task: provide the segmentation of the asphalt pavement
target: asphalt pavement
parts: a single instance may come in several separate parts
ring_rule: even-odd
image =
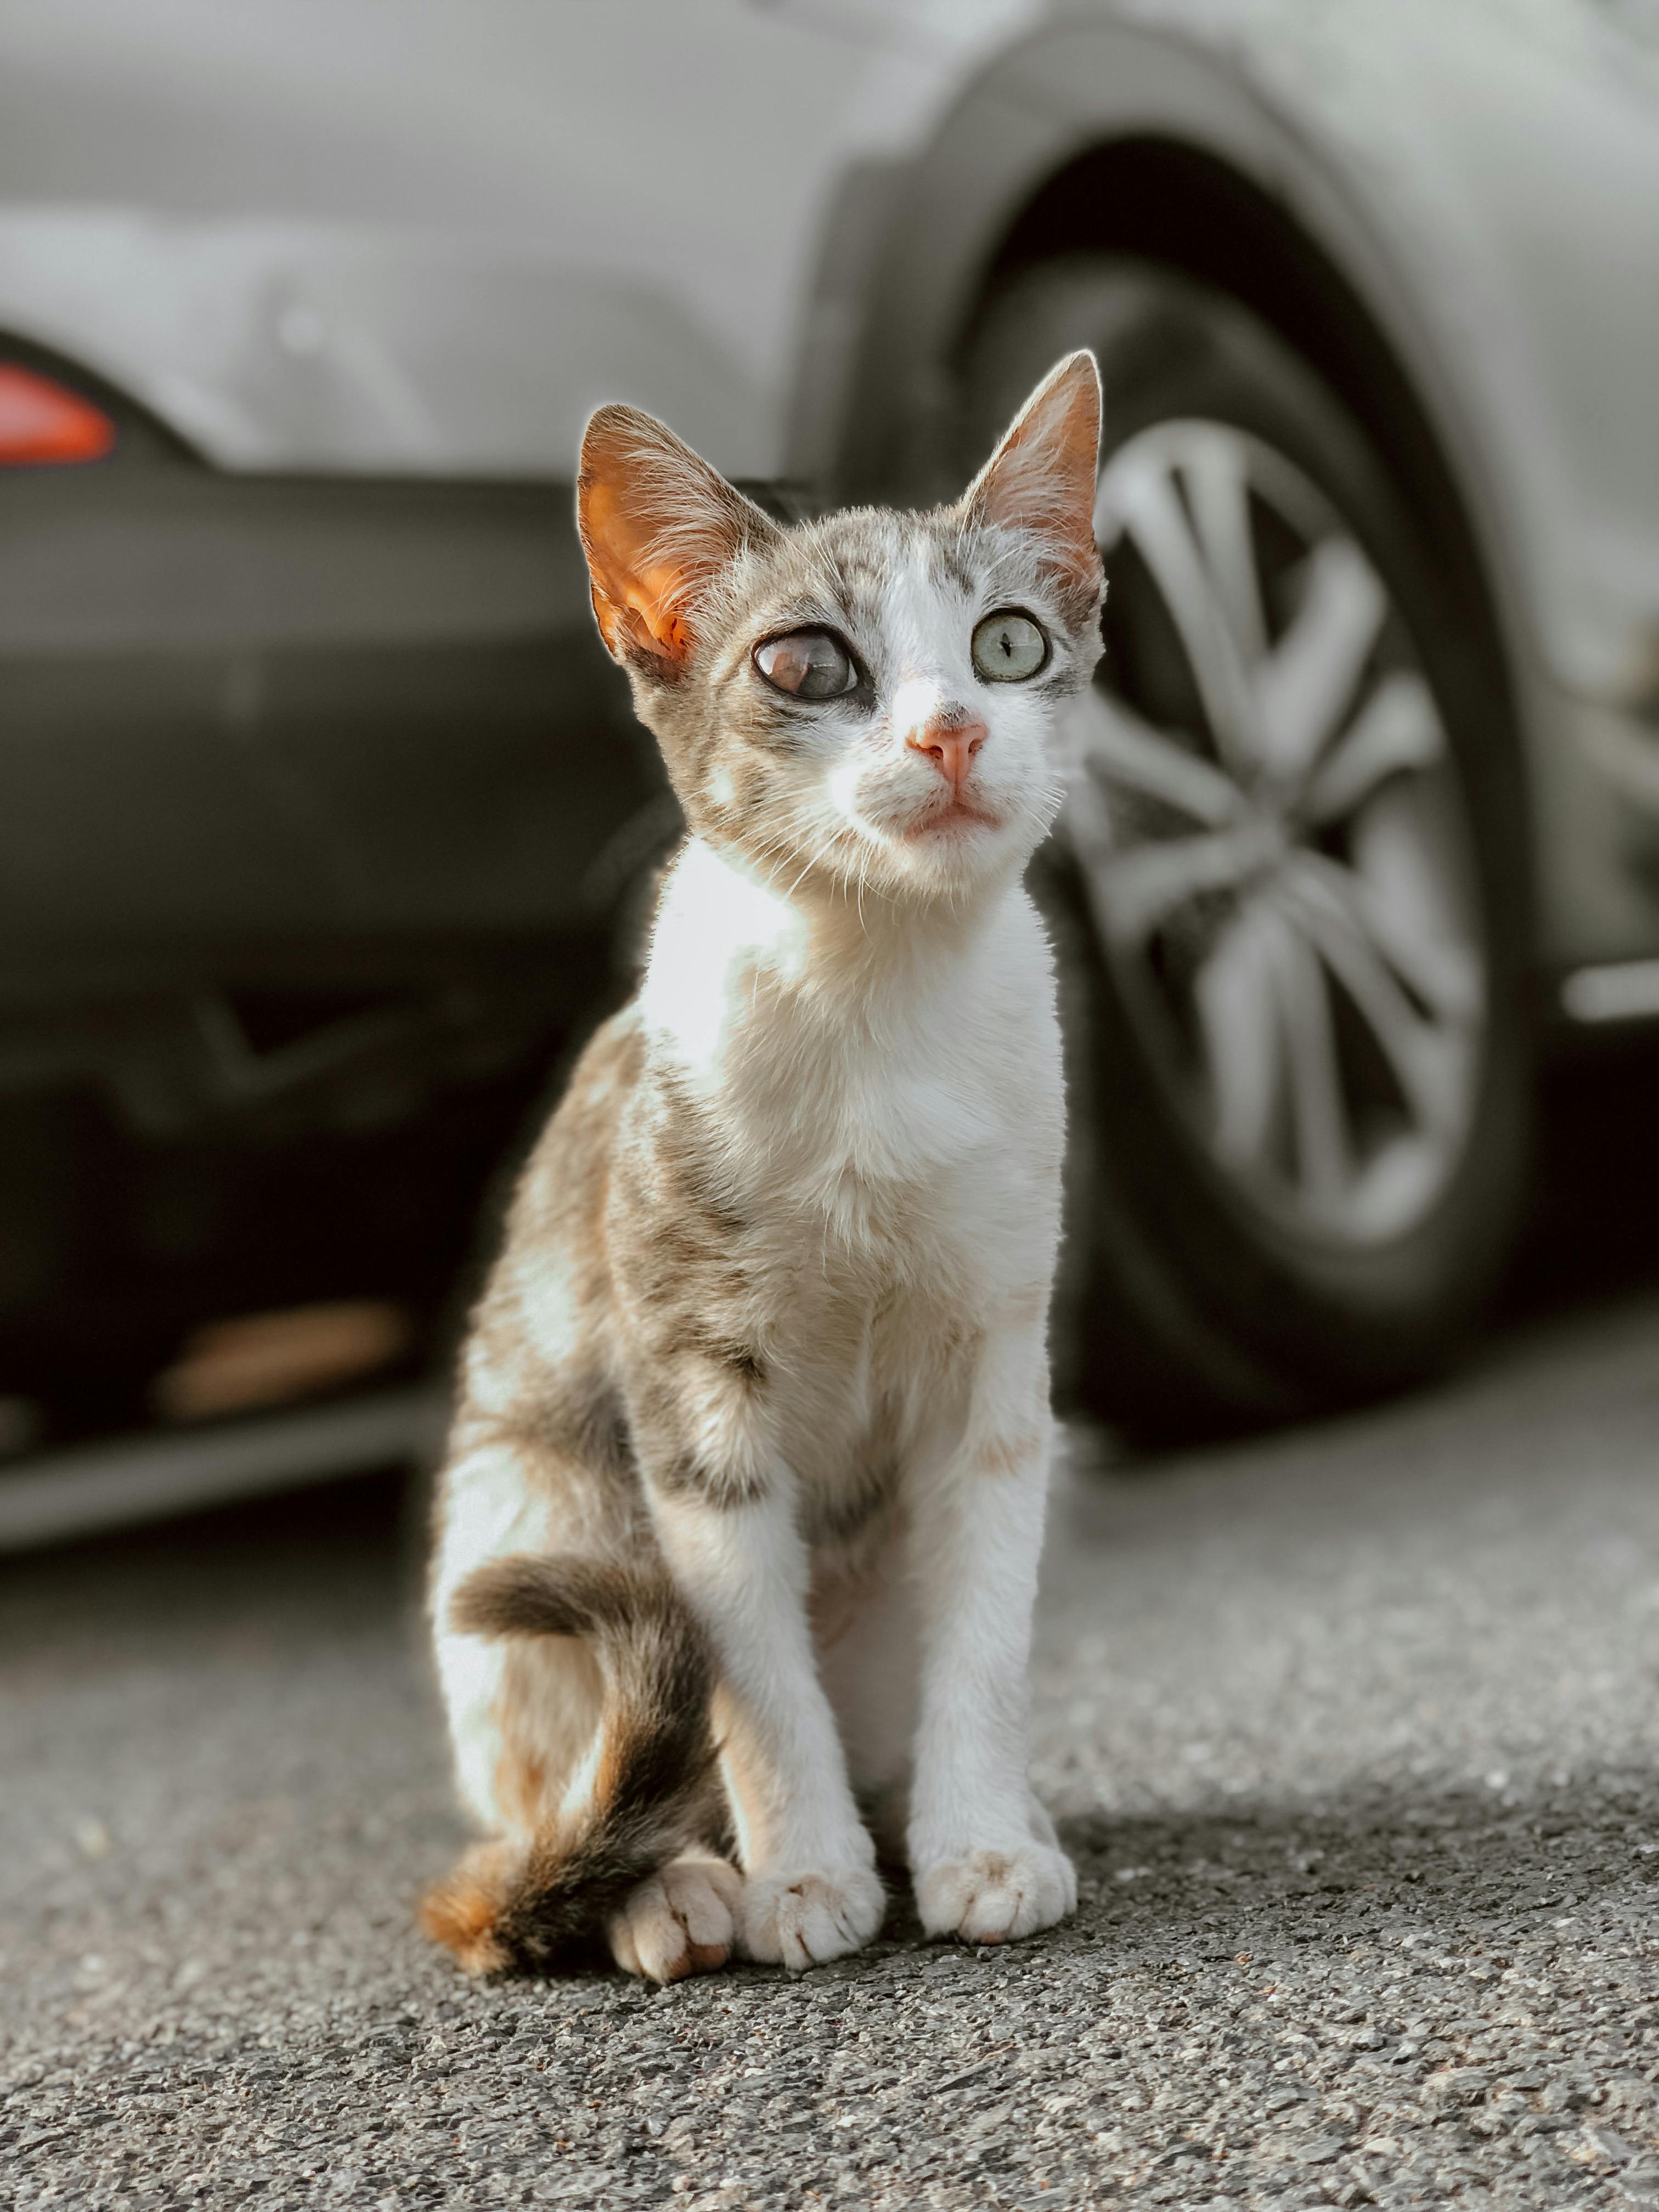
[[[1037,1772],[1080,1867],[1083,1908],[1070,1927],[1005,1952],[923,1947],[901,1902],[870,1954],[799,1978],[747,1968],[655,1993],[614,1976],[475,1989],[421,1944],[410,1907],[459,1839],[390,1486],[367,1483],[5,1565],[0,1592],[0,2206],[1085,2206],[1116,2204],[1659,2206],[1659,1299],[1515,1332],[1452,1384],[1363,1417],[1136,1470],[1080,1437],[1057,1497],[1040,1635]]]

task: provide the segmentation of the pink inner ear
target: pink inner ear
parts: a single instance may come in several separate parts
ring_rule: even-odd
[[[1081,351],[1065,359],[1034,392],[966,496],[969,507],[988,521],[1044,538],[1053,545],[1064,567],[1092,576],[1099,568],[1093,520],[1100,425],[1099,377],[1091,355]]]
[[[613,482],[583,480],[580,526],[590,567],[596,615],[607,647],[618,658],[629,643],[672,661],[680,662],[690,647],[690,635],[678,611],[687,579],[682,568],[651,556],[650,535]]]
[[[631,408],[614,404],[597,410],[584,435],[578,484],[578,528],[589,564],[595,613],[607,647],[618,660],[644,653],[669,670],[683,665],[695,642],[694,612],[696,600],[711,579],[733,559],[762,516],[694,453],[653,418]]]

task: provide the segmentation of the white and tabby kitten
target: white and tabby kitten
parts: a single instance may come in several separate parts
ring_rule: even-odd
[[[1092,525],[1100,391],[1092,357],[1077,353],[1048,375],[959,502],[924,514],[858,510],[787,528],[773,522],[648,416],[613,405],[592,416],[583,443],[578,507],[599,625],[661,749],[690,830],[665,878],[640,994],[595,1036],[523,1176],[467,1347],[439,1511],[431,1617],[464,1800],[486,1833],[424,1905],[424,1925],[472,1971],[546,1970],[605,1942],[623,1966],[663,1981],[744,1955],[804,1968],[865,1944],[884,1913],[873,1834],[908,1863],[927,1933],[980,1942],[1024,1936],[1073,1909],[1075,1877],[1027,1780],[1027,1664],[1051,1441],[1045,1326],[1059,1227],[1063,1099],[1050,952],[1021,875],[1057,808],[1056,720],[1097,659],[1102,576]]]

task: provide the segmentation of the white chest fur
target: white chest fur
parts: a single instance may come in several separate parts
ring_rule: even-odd
[[[1039,919],[1018,881],[1000,884],[967,912],[901,908],[837,896],[812,908],[793,905],[695,839],[683,853],[665,888],[641,1000],[648,1035],[720,1131],[727,1175],[756,1216],[793,1232],[822,1223],[849,1256],[903,1235],[952,1246],[1014,1262],[1029,1240],[1018,1214],[1050,1211],[1044,1200],[1058,1175],[1062,1119],[1058,1036],[1049,957]]]

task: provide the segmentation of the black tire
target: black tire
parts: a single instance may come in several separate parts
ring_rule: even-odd
[[[1073,1141],[1056,1347],[1060,1386],[1097,1415],[1146,1442],[1171,1441],[1299,1415],[1387,1392],[1440,1368],[1464,1342],[1510,1244],[1524,1180],[1532,1091],[1524,1006],[1528,906],[1522,798],[1504,685],[1451,568],[1395,489],[1382,455],[1334,394],[1274,332],[1228,297],[1152,264],[1079,257],[1030,270],[988,302],[965,356],[967,460],[981,458],[1039,375],[1064,351],[1089,345],[1101,364],[1105,407],[1103,465],[1153,425],[1218,424],[1287,461],[1322,496],[1387,590],[1388,621],[1406,641],[1439,719],[1431,775],[1457,823],[1459,881],[1484,976],[1484,1008],[1463,1051],[1458,1142],[1442,1140],[1442,1181],[1399,1231],[1346,1240],[1266,1206],[1262,1170],[1236,1174],[1179,1104],[1136,977],[1154,954],[1109,950],[1085,858],[1057,836],[1033,875],[1060,949]],[[1291,1152],[1308,1144],[1304,1097],[1274,1108],[1291,1128]],[[1341,1011],[1344,996],[1325,967],[1322,995]],[[1114,684],[1111,603],[1103,682]],[[1269,1047],[1294,1065],[1294,1042]],[[1348,1047],[1327,1044],[1332,1067]],[[1221,1120],[1218,1074],[1211,1113]]]

